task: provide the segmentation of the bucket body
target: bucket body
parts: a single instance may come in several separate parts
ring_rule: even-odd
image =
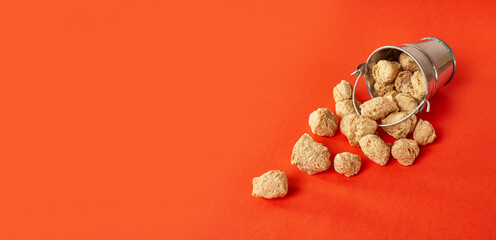
[[[378,96],[374,87],[375,80],[372,75],[372,67],[380,60],[396,61],[401,53],[407,53],[419,65],[426,82],[426,93],[425,100],[431,99],[438,90],[443,86],[449,83],[453,77],[456,69],[456,61],[453,53],[450,47],[443,41],[437,38],[431,37],[427,37],[412,43],[404,44],[397,46],[385,46],[377,49],[370,55],[365,65],[365,77],[366,86],[372,98]]]

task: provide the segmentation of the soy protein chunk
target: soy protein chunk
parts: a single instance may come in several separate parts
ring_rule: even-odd
[[[400,93],[394,97],[394,101],[395,100],[400,111],[404,112],[409,113],[413,112],[418,106],[417,100],[414,98],[409,94]]]
[[[379,96],[383,96],[389,92],[394,91],[395,87],[394,83],[390,83],[384,84],[380,82],[375,82],[374,87],[375,90]]]
[[[408,71],[414,72],[419,70],[419,66],[417,64],[414,60],[414,59],[409,56],[409,55],[405,53],[401,53],[399,57],[399,63],[400,63],[403,70]]]
[[[436,136],[436,135],[435,131],[433,127],[428,121],[422,120],[420,119],[418,122],[413,134],[414,139],[418,144],[423,146],[427,145],[431,143],[435,140]]]
[[[383,127],[383,130],[387,132],[388,134],[397,139],[404,138],[410,133],[414,130],[416,123],[417,119],[415,114],[414,114],[407,119],[397,124],[391,126]],[[383,124],[388,124],[396,122],[403,119],[404,118],[409,115],[409,113],[403,112],[395,112],[390,114],[380,122]]]
[[[400,71],[401,67],[400,63],[392,61],[383,60],[379,60],[372,68],[372,73],[374,78],[376,82],[379,82],[383,84],[387,84],[393,82]]]
[[[348,138],[350,145],[355,146],[359,146],[359,140],[366,135],[375,134],[377,128],[377,124],[375,121],[363,116],[356,114],[349,114],[344,116],[340,124],[340,129],[343,134]]]
[[[330,159],[331,155],[326,147],[322,144],[314,141],[308,134],[304,134],[296,143],[293,149],[291,160],[291,164],[297,166],[301,170],[311,175],[328,170],[331,164]]]
[[[398,160],[399,163],[405,166],[409,166],[413,164],[416,158],[419,154],[420,149],[419,148],[417,142],[414,140],[402,138],[395,141],[391,149],[391,153],[394,158]]]
[[[373,120],[378,120],[382,119],[392,112],[394,112],[398,111],[398,107],[397,107],[395,102],[383,97],[376,97],[364,102],[361,106],[361,115],[369,118]]]
[[[345,100],[343,101],[337,102],[335,105],[336,114],[342,119],[345,115],[356,113],[356,112],[353,105],[353,101],[351,100]],[[361,104],[359,101],[355,101],[355,103],[357,106],[359,113],[360,111]]]
[[[425,79],[421,71],[417,71],[412,75],[411,80],[412,87],[411,94],[412,96],[419,101],[422,101],[424,98],[426,94],[426,86]]]
[[[335,171],[348,177],[352,176],[358,173],[361,167],[361,159],[359,155],[353,154],[348,152],[344,152],[336,155],[334,159],[334,167]]]
[[[396,90],[402,93],[408,94],[412,92],[413,89],[411,81],[412,73],[413,72],[407,71],[403,71],[399,73],[394,82],[394,86]]]
[[[333,94],[335,101],[336,102],[353,99],[352,98],[352,93],[353,89],[352,85],[348,82],[344,80],[343,79],[340,83],[335,86],[333,90]]]
[[[284,172],[277,170],[271,170],[258,177],[253,178],[252,183],[253,184],[252,195],[258,197],[262,197],[268,199],[278,198],[285,197],[288,192],[288,183],[287,178]]]
[[[394,90],[392,91],[391,91],[385,94],[383,97],[387,97],[390,96],[394,98],[395,96],[399,94],[399,92],[395,90]]]
[[[362,150],[365,155],[371,160],[378,164],[383,166],[386,165],[390,157],[390,146],[383,141],[379,136],[375,135],[367,135],[359,140],[359,143]]]
[[[313,133],[320,136],[324,136],[331,137],[335,135],[339,127],[337,118],[329,109],[325,108],[320,108],[310,114],[309,120],[309,124]]]

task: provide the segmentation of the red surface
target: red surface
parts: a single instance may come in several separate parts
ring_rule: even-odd
[[[0,239],[375,239],[481,239],[496,238],[495,132],[493,103],[496,86],[494,79],[496,24],[496,4],[492,1],[428,1],[421,3],[402,1],[363,2],[354,1],[60,1],[1,1],[0,6],[0,211]],[[290,164],[291,149],[299,137],[310,130],[307,124],[309,114],[318,107],[333,108],[332,87],[342,79],[353,80],[349,75],[377,47],[415,41],[426,36],[436,36],[446,41],[453,49],[458,61],[456,77],[432,99],[432,111],[419,116],[435,125],[438,136],[434,144],[421,148],[421,155],[412,167],[403,167],[393,160],[384,168],[365,158],[359,148],[350,147],[341,133],[332,138],[313,137],[329,147],[332,156],[346,150],[363,156],[363,170],[349,179],[331,170],[311,177]],[[284,199],[268,200],[251,197],[251,179],[271,169],[284,170],[289,178],[290,194]],[[365,85],[360,85],[358,97],[367,100]]]

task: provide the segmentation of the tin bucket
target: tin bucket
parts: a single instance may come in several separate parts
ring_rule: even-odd
[[[372,98],[379,96],[374,87],[375,80],[372,73],[372,67],[380,60],[396,61],[401,53],[405,53],[411,57],[417,64],[424,77],[426,88],[426,93],[424,98],[419,104],[417,108],[404,118],[396,122],[388,124],[381,124],[377,126],[384,127],[394,125],[399,123],[409,118],[413,114],[421,112],[427,103],[426,112],[430,112],[430,105],[429,101],[440,88],[450,82],[455,74],[456,66],[456,61],[452,50],[445,42],[438,38],[432,37],[427,37],[412,43],[404,44],[397,46],[386,46],[376,49],[369,57],[366,63],[361,63],[351,75],[358,75],[353,90],[353,102],[356,113],[360,114],[355,102],[355,91],[361,76],[364,75],[365,82],[368,92]]]

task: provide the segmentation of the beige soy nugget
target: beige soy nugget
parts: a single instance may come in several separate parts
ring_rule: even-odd
[[[335,135],[339,127],[337,118],[329,109],[325,108],[320,108],[310,114],[309,120],[309,124],[313,133],[320,136],[324,136],[331,137]]]
[[[401,66],[398,62],[383,60],[379,60],[372,68],[372,73],[374,78],[376,82],[379,82],[383,84],[387,84],[393,82],[400,71],[401,70]]]
[[[291,164],[297,166],[301,170],[311,175],[328,170],[331,164],[330,158],[331,154],[329,152],[327,147],[320,143],[314,141],[308,134],[304,134],[296,143],[293,149],[291,160]]]
[[[391,126],[385,127],[383,127],[383,130],[387,132],[388,134],[397,139],[404,138],[410,133],[414,130],[416,123],[417,119],[415,114],[409,117],[409,118],[402,122]],[[409,115],[409,113],[403,112],[395,112],[390,114],[385,118],[380,123],[385,124],[393,123],[402,119]]]
[[[419,148],[417,143],[415,140],[407,139],[403,138],[396,141],[394,143],[391,150],[391,153],[394,158],[398,160],[399,163],[405,166],[409,166],[413,164],[416,158],[419,154],[420,149]]]
[[[403,93],[407,94],[411,93],[413,89],[411,81],[411,77],[414,75],[409,71],[403,71],[399,73],[395,80],[394,85],[395,89],[400,92]]]
[[[405,53],[401,53],[399,57],[399,63],[400,63],[403,70],[408,71],[414,72],[420,69],[419,68],[419,67],[415,61],[409,55]]]
[[[373,120],[377,120],[382,119],[392,112],[394,112],[398,111],[398,107],[397,107],[395,102],[383,97],[376,97],[364,102],[361,106],[361,115],[369,118]]]
[[[418,106],[417,100],[414,98],[409,94],[400,93],[394,97],[394,101],[395,100],[400,111],[404,112],[409,113],[413,112]]]
[[[383,166],[386,165],[390,157],[390,146],[383,141],[379,136],[375,135],[367,135],[359,140],[359,143],[362,150],[365,155],[371,160],[378,164]]]
[[[271,170],[258,177],[253,178],[252,185],[253,183],[252,195],[258,197],[262,197],[268,199],[278,198],[286,196],[288,191],[288,183],[287,178],[284,172],[277,170]]]
[[[344,116],[340,124],[340,129],[343,134],[348,138],[350,145],[355,146],[359,146],[359,140],[366,135],[375,134],[377,128],[377,124],[375,121],[363,116],[356,114],[349,114]]]
[[[348,152],[344,152],[336,155],[334,159],[334,167],[335,171],[348,177],[352,176],[358,173],[361,167],[361,159],[359,155],[353,154]]]
[[[412,96],[419,101],[422,101],[426,94],[426,85],[424,77],[421,71],[417,71],[412,75],[411,80],[412,87],[411,94]]]
[[[379,96],[383,96],[388,93],[392,91],[394,91],[395,87],[393,83],[384,84],[380,82],[375,82],[374,87],[374,88]]]
[[[352,93],[353,89],[352,85],[348,82],[344,80],[343,80],[333,88],[333,96],[336,102],[353,99],[352,98]]]
[[[418,122],[413,134],[414,139],[418,144],[423,146],[427,145],[431,143],[435,140],[436,136],[435,130],[434,129],[432,125],[427,121],[421,120],[421,118]]]
[[[356,113],[355,109],[354,108],[352,100],[343,100],[345,101],[336,102],[335,106],[336,114],[342,119],[345,115]],[[360,112],[360,108],[361,104],[359,101],[355,101],[356,104],[359,112]]]

